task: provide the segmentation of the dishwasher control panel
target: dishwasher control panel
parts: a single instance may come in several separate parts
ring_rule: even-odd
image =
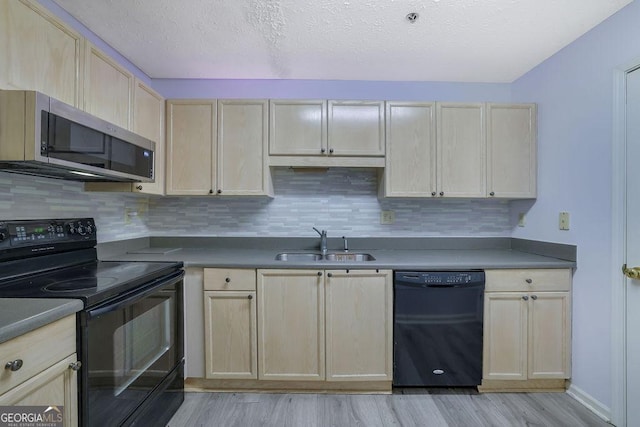
[[[398,282],[420,284],[447,285],[459,285],[484,283],[485,276],[483,271],[438,271],[434,272],[395,272],[395,281]]]

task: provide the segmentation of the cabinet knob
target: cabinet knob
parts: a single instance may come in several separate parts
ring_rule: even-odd
[[[322,272],[319,271],[317,274],[318,276],[322,276]]]
[[[323,148],[321,150],[322,155],[323,154],[327,151]]]
[[[532,279],[531,278],[527,278],[526,280],[525,278],[526,283],[530,284],[532,283]]]
[[[250,293],[250,295],[248,295],[248,299],[250,300],[254,298],[253,297]]]
[[[328,277],[332,277],[332,273],[328,273],[327,275]]]
[[[143,186],[141,185],[137,185],[136,188],[137,190],[141,191],[143,188]]]
[[[211,194],[213,194],[213,189],[210,189],[208,193]]]
[[[217,194],[221,194],[222,192],[221,188],[220,190],[219,188],[217,191]]]
[[[431,193],[432,196],[436,196],[437,193],[435,191]]]
[[[522,299],[526,301],[530,298],[529,297],[525,295],[526,296],[522,296]]]
[[[23,360],[21,359],[15,359],[17,360],[10,361],[5,364],[5,369],[14,372],[19,370],[23,365]]]
[[[532,295],[531,298],[533,300],[537,300],[538,296],[537,298],[537,295]]]
[[[79,361],[77,361],[69,364],[69,369],[73,370],[74,371],[79,371],[82,365],[83,364]]]
[[[225,277],[225,282],[228,283],[232,280],[228,277],[226,279]]]
[[[439,194],[440,196],[444,196],[444,192],[441,191]]]
[[[492,196],[495,196],[495,191],[494,193],[493,191],[489,193],[491,197]]]
[[[335,150],[331,148],[330,150],[329,148],[329,152],[331,155],[334,151]]]

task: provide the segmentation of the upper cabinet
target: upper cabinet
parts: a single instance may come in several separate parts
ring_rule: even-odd
[[[318,167],[341,166],[383,167],[385,150],[384,124],[384,101],[341,101],[309,100],[270,100],[269,166],[303,166]]]
[[[488,193],[490,197],[513,198],[536,198],[536,158],[537,154],[536,145],[536,116],[536,104],[487,104],[487,166],[488,170],[487,179]]]
[[[167,104],[167,150],[166,193],[173,195],[272,195],[270,176],[266,162],[268,134],[268,102],[263,100],[171,100]]]
[[[132,98],[134,86],[134,78],[132,74],[114,60],[87,41],[85,53],[84,80],[84,110],[102,119],[126,129],[131,129],[132,117]]]
[[[437,149],[437,195],[447,197],[486,197],[486,161],[485,114],[484,104],[437,103]]]
[[[37,90],[73,106],[81,106],[81,94],[82,86],[79,79],[82,69],[82,52],[83,40],[78,33],[65,26],[49,12],[34,1],[0,0],[0,48],[2,55],[0,62],[0,87],[7,89],[18,89]]]

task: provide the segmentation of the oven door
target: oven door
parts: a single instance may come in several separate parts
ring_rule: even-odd
[[[80,382],[81,406],[80,416],[82,425],[93,426],[115,426],[120,425],[148,406],[150,400],[164,394],[167,390],[157,390],[161,388],[179,388],[181,404],[183,377],[175,372],[182,372],[184,350],[182,337],[183,317],[182,277],[184,273],[181,269],[177,276],[160,279],[133,292],[85,312],[81,321],[82,336],[81,340],[83,369]],[[176,384],[167,384],[168,377],[175,377]]]

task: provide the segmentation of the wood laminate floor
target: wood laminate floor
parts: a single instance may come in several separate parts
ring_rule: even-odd
[[[492,393],[480,394],[474,391],[454,389],[432,389],[424,390],[402,389],[388,395],[239,393],[185,393],[185,401],[168,425],[172,427],[219,427],[288,426],[292,427],[315,426],[334,426],[338,427],[361,426],[371,427],[380,426],[475,427],[496,426],[593,427],[610,425],[565,393]]]

